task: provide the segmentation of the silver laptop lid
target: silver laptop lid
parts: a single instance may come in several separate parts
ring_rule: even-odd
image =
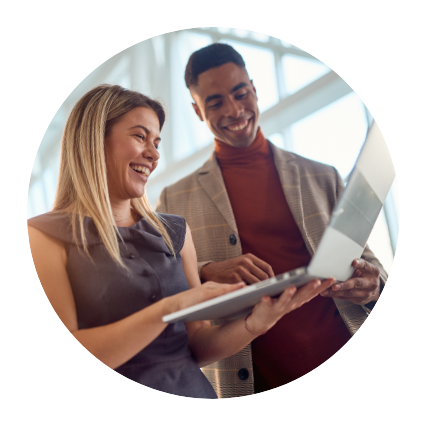
[[[328,277],[332,276],[338,280],[343,281],[351,277],[353,270],[350,261],[361,256],[367,241],[377,218],[382,208],[395,176],[395,172],[389,152],[384,139],[376,123],[374,121],[369,130],[364,144],[349,179],[346,187],[333,214],[331,221],[308,268],[310,274],[323,277]]]

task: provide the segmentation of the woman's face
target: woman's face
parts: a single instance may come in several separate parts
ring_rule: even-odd
[[[160,130],[158,117],[152,109],[144,107],[138,107],[123,115],[119,121],[112,125],[109,134],[105,139],[105,151],[106,157],[108,186],[111,200],[119,201],[141,197],[145,191],[145,185],[150,175],[156,167],[159,159],[158,147],[160,142]]]

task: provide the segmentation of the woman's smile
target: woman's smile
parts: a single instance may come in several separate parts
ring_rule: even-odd
[[[151,171],[149,167],[145,165],[136,164],[132,162],[129,166],[131,169],[132,176],[133,175],[137,176],[137,178],[142,180],[143,182],[147,182],[149,177],[151,173]]]

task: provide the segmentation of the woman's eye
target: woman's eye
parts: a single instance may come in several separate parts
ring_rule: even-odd
[[[142,140],[144,140],[144,135],[134,135],[136,136]]]

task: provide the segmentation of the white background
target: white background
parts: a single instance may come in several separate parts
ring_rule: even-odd
[[[0,314],[1,340],[0,419],[4,425],[33,424],[55,425],[180,424],[190,425],[275,424],[300,425],[426,424],[425,391],[427,353],[425,325],[426,280],[423,271],[425,264],[425,195],[427,99],[427,70],[425,57],[427,34],[423,1],[292,1],[160,1],[85,1],[27,1],[2,3],[0,15],[2,52],[1,81],[1,221],[2,225]],[[368,321],[351,341],[331,359],[313,372],[287,386],[255,396],[215,401],[187,399],[157,392],[123,378],[99,362],[75,341],[56,316],[41,288],[32,262],[26,230],[26,206],[28,185],[33,162],[41,139],[51,119],[65,98],[85,76],[108,58],[131,45],[164,32],[200,26],[218,26],[242,28],[278,37],[309,52],[335,71],[354,89],[375,118],[388,144],[398,176],[401,220],[399,240],[395,260],[386,289]]]

